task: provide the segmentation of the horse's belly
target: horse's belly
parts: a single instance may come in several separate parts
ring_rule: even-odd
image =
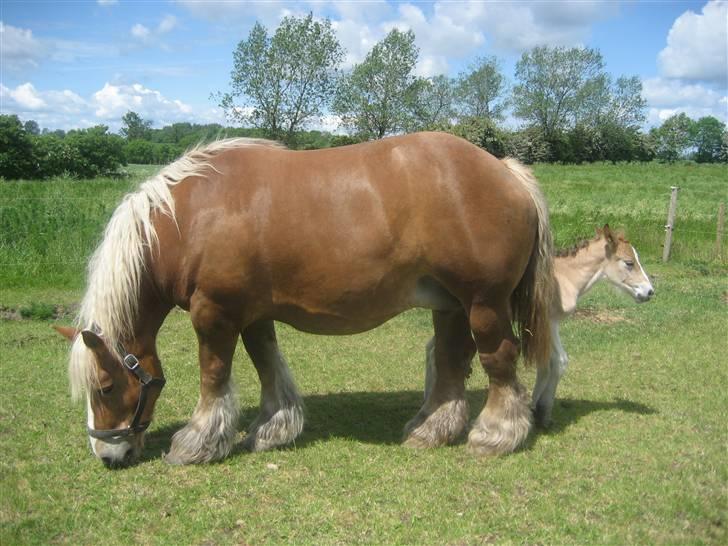
[[[460,308],[460,302],[439,283],[431,277],[423,277],[396,292],[386,291],[375,291],[358,294],[344,294],[341,298],[327,304],[320,302],[306,302],[304,297],[297,302],[282,303],[276,306],[273,319],[289,324],[299,330],[310,333],[329,335],[344,335],[364,332],[373,329],[406,310],[417,307],[438,310],[452,310]]]

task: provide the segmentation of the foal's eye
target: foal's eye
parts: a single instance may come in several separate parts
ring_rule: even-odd
[[[106,395],[110,393],[113,389],[113,384],[101,388],[100,391],[102,395]]]
[[[629,269],[632,269],[634,265],[634,262],[630,260],[625,260],[624,262],[625,266]]]

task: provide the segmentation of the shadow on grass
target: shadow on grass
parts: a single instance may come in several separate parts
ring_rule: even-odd
[[[365,443],[395,445],[401,442],[403,428],[406,422],[416,414],[422,404],[422,393],[418,391],[399,391],[395,392],[347,392],[305,396],[306,422],[303,432],[295,441],[297,450],[320,441],[335,438],[349,438]],[[522,448],[528,450],[541,434],[557,434],[591,413],[603,411],[615,411],[647,415],[658,413],[653,408],[633,401],[617,399],[611,402],[569,399],[557,399],[553,412],[553,424],[547,429],[535,428]],[[140,463],[158,458],[162,452],[169,450],[173,433],[184,426],[185,422],[178,422],[147,432],[145,446]],[[479,414],[484,402],[484,393],[478,390],[468,390],[466,395],[470,408],[471,421]],[[244,431],[258,414],[258,407],[246,407],[241,412],[238,430]],[[238,442],[233,450],[233,456],[247,453]]]
[[[553,420],[552,424],[546,428],[534,427],[540,433],[555,434],[561,432],[576,422],[583,417],[592,413],[604,411],[619,411],[625,413],[632,413],[644,415],[656,414],[657,410],[643,404],[619,398],[615,398],[612,402],[569,399],[559,399],[557,398],[555,402],[552,416]]]

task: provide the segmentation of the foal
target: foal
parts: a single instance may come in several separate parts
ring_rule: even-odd
[[[639,303],[648,301],[654,294],[654,289],[639,261],[636,249],[621,235],[613,233],[609,226],[598,229],[595,238],[572,249],[558,252],[554,259],[554,275],[558,288],[554,295],[550,311],[551,349],[548,363],[539,363],[532,399],[536,423],[544,427],[549,426],[557,386],[568,365],[568,357],[561,343],[559,332],[560,322],[575,312],[578,299],[594,286],[600,279],[606,279],[620,289],[629,294]],[[426,346],[426,359],[427,363],[425,392],[429,394],[435,375],[433,346],[433,339]]]
[[[647,302],[654,294],[654,289],[639,260],[636,249],[621,235],[614,233],[606,224],[603,228],[597,230],[596,238],[570,250],[558,252],[554,260],[554,273],[558,287],[550,313],[551,333],[551,351],[548,365],[538,366],[536,383],[533,390],[532,401],[537,424],[545,427],[550,425],[553,405],[557,386],[568,365],[568,357],[561,343],[559,332],[559,325],[562,320],[575,312],[578,299],[594,286],[600,279],[605,279],[621,290],[632,296],[639,303]]]

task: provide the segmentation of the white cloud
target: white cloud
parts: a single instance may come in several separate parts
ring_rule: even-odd
[[[166,15],[162,20],[158,26],[157,31],[159,34],[163,34],[169,32],[175,28],[176,28],[178,23],[177,18],[173,15]]]
[[[3,66],[15,70],[30,67],[37,67],[45,52],[45,48],[41,42],[34,37],[31,30],[15,27],[11,25],[7,25],[0,21],[0,43],[3,45],[0,48],[0,58]]]
[[[176,17],[172,15],[165,15],[155,29],[152,29],[140,23],[135,23],[131,29],[131,35],[140,43],[146,45],[158,45],[163,48],[167,47],[160,41],[162,36],[168,33],[178,26],[178,22]]]
[[[132,27],[131,32],[132,36],[141,40],[145,40],[150,37],[151,31],[147,27],[141,24],[137,23]]]
[[[725,85],[728,78],[728,1],[711,1],[704,6],[701,15],[687,10],[675,20],[668,34],[667,45],[657,56],[661,74],[666,77],[717,82]]]
[[[421,56],[417,71],[424,76],[448,72],[448,60],[469,58],[486,48],[498,54],[517,54],[538,45],[565,46],[581,45],[587,41],[594,23],[616,14],[616,5],[607,1],[576,3],[559,3],[532,1],[508,3],[487,3],[475,0],[463,2],[436,2],[428,10],[423,4],[413,3],[399,4],[394,12],[387,4],[352,3],[332,4],[342,18],[332,22],[340,41],[347,50],[346,68],[361,61],[372,46],[394,28],[414,31]],[[371,7],[376,17],[367,11]]]
[[[447,60],[444,56],[420,55],[415,71],[415,75],[422,77],[430,77],[448,73],[448,64]]]
[[[684,112],[690,117],[695,119],[705,116],[713,116],[722,121],[728,123],[728,96],[724,90],[722,94],[704,85],[697,83],[686,83],[680,80],[661,78],[650,78],[643,81],[643,96],[647,101],[649,105],[647,124],[652,125],[659,124],[672,115],[679,112]]]
[[[39,110],[46,107],[46,103],[39,95],[32,84],[28,83],[20,85],[13,90],[8,90],[8,96],[12,99],[22,108],[29,110]]]
[[[206,107],[201,109],[196,109],[181,100],[168,98],[158,91],[147,88],[140,84],[118,85],[107,83],[99,90],[86,99],[69,90],[38,91],[31,82],[27,82],[12,89],[0,84],[0,95],[2,106],[0,114],[17,114],[22,120],[34,119],[43,127],[51,129],[67,129],[91,126],[101,123],[108,125],[112,130],[118,130],[121,124],[121,118],[128,110],[133,110],[146,119],[152,120],[155,126],[159,127],[177,122],[224,123],[224,115],[219,109]]]
[[[186,120],[192,112],[192,108],[181,101],[168,99],[159,92],[145,87],[140,84],[124,85],[114,85],[107,82],[103,88],[93,94],[90,103],[95,115],[102,120],[116,120],[121,118],[127,111],[132,110],[138,113],[146,119],[152,119],[156,122],[161,119],[179,121]]]
[[[105,6],[110,6],[114,5],[118,3],[118,0],[97,0],[97,3],[102,6],[107,7]]]
[[[269,29],[276,27],[292,3],[275,0],[264,1],[256,0],[241,1],[217,0],[176,0],[177,4],[185,8],[196,17],[217,23],[239,26],[241,22],[246,23],[256,19]]]
[[[575,46],[584,44],[590,36],[592,25],[617,13],[615,4],[607,1],[583,2],[546,2],[532,1],[487,3],[473,0],[466,2],[443,2],[435,4],[435,20],[456,22],[467,32],[474,36],[479,32],[497,53],[520,53],[535,46],[545,45],[554,46]],[[463,44],[466,52],[470,53],[483,42],[472,42]]]

